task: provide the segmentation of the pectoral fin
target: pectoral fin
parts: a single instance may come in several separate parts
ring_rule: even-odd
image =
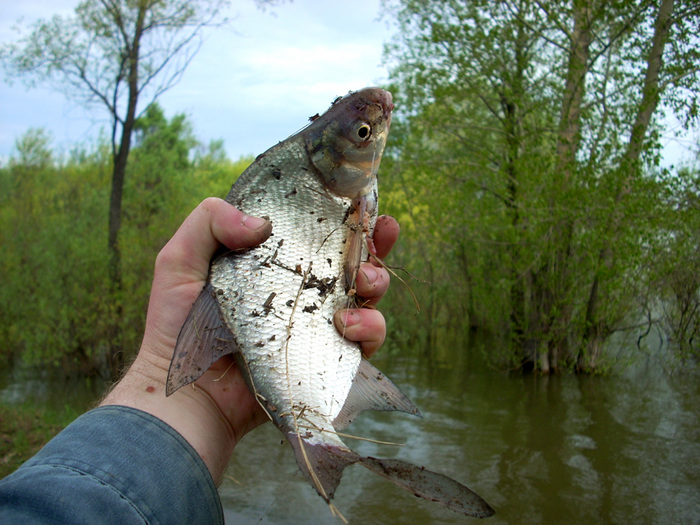
[[[181,387],[198,379],[212,364],[225,355],[237,352],[238,348],[230,331],[221,317],[218,303],[215,298],[214,291],[211,285],[207,283],[192,307],[179,334],[174,351],[169,370],[166,385],[166,395],[169,396]]]
[[[417,407],[382,373],[362,357],[358,370],[352,383],[351,389],[339,414],[333,422],[335,430],[341,430],[345,428],[364,410],[390,411],[400,411],[422,417]]]

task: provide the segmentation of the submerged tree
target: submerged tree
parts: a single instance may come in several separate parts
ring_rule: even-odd
[[[670,108],[688,126],[697,118],[700,9],[693,3],[673,0],[604,2],[593,0],[545,3],[534,0],[414,1],[389,2],[401,30],[387,52],[409,130],[399,145],[400,167],[386,185],[395,193],[404,179],[429,180],[432,187],[450,185],[449,193],[415,190],[405,206],[423,204],[447,211],[436,234],[441,244],[454,247],[439,254],[450,278],[466,291],[470,324],[508,333],[514,364],[547,373],[566,365],[589,371],[599,367],[601,347],[610,335],[630,321],[646,246],[658,227],[656,213],[663,213],[658,180],[647,176],[658,169],[661,125],[660,107]],[[456,310],[462,307],[453,294],[444,298]]]
[[[85,0],[78,5],[72,17],[55,17],[37,22],[29,33],[13,43],[0,47],[0,55],[8,75],[26,77],[30,85],[40,82],[49,82],[70,97],[83,103],[102,107],[109,114],[113,167],[108,222],[109,278],[113,300],[120,305],[121,273],[121,256],[119,238],[121,226],[123,189],[133,130],[140,111],[178,81],[199,48],[202,28],[215,24],[225,0]],[[115,332],[111,352],[112,374],[117,373],[121,365],[119,338]]]
[[[661,326],[681,359],[700,358],[700,263],[700,156],[696,155],[695,161],[689,166],[684,166],[671,176],[666,177],[662,197],[671,212],[661,222],[658,234],[650,244],[649,255],[650,277],[647,285],[653,294],[648,303],[648,314],[660,317]]]

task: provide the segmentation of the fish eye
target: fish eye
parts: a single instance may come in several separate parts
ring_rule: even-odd
[[[356,132],[358,137],[362,140],[366,140],[370,137],[371,133],[371,127],[368,123],[363,123],[358,127]]]

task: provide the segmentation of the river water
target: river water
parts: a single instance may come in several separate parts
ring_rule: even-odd
[[[577,523],[700,524],[700,377],[697,372],[667,373],[645,368],[605,377],[538,377],[494,371],[465,356],[442,361],[385,355],[372,360],[421,408],[423,419],[396,413],[365,413],[347,430],[354,435],[404,444],[400,446],[381,445],[366,441],[346,440],[357,452],[378,457],[398,457],[454,477],[482,496],[496,509],[496,516],[483,522],[493,524]],[[340,523],[299,473],[288,445],[281,444],[282,436],[272,425],[265,425],[249,435],[239,444],[220,490],[228,525]],[[440,524],[465,523],[465,518],[415,497],[361,467],[349,466],[337,491],[334,504],[351,524]],[[0,400],[17,401],[32,395],[60,405],[63,391],[74,401],[81,388],[47,387],[45,382],[7,381],[0,381]],[[95,384],[82,387],[86,396],[94,396]]]
[[[433,360],[429,368],[415,359],[380,357],[372,362],[394,380],[422,411],[423,419],[396,413],[364,413],[348,430],[354,435],[404,444],[400,447],[346,440],[357,452],[378,457],[396,457],[428,467],[461,481],[487,500],[497,511],[485,524],[589,524],[593,523],[648,524],[700,524],[700,382],[697,374],[668,373],[645,370],[604,377],[538,377],[501,373],[465,360],[439,363]],[[221,492],[229,524],[335,524],[328,508],[298,472],[289,447],[281,444],[281,435],[269,424],[246,437],[237,449]],[[415,497],[361,467],[348,467],[336,495],[335,505],[351,524],[464,524],[465,518]]]

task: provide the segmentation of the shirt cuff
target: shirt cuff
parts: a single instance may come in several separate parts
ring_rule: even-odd
[[[184,438],[168,425],[150,414],[124,406],[105,406],[87,412],[74,421],[14,473],[0,481],[0,523],[223,523],[223,512],[216,487],[206,466],[198,454]]]

